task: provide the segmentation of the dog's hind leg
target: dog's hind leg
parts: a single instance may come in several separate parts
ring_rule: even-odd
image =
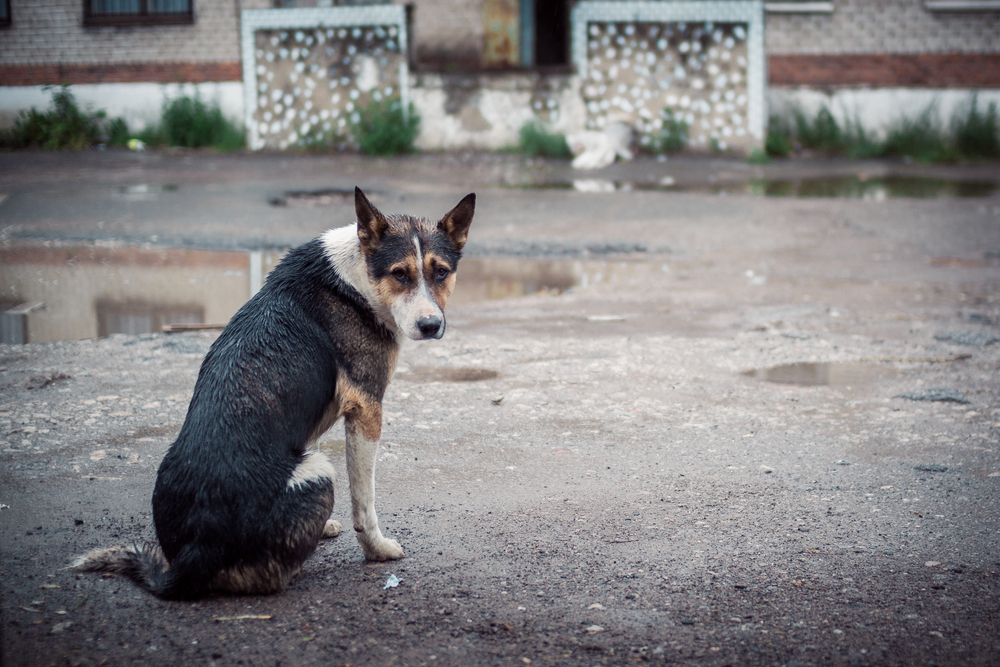
[[[374,426],[370,420],[365,420],[349,414],[345,422],[347,465],[352,503],[352,511],[354,526],[358,539],[366,558],[373,561],[382,561],[402,558],[405,554],[398,542],[384,537],[380,530],[374,504],[374,481],[375,465],[381,425],[381,412],[376,410],[377,421]]]

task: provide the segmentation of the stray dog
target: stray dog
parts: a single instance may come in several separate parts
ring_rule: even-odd
[[[382,422],[381,400],[393,373],[402,339],[440,339],[445,331],[444,305],[455,284],[455,273],[474,213],[476,195],[470,194],[436,224],[420,217],[381,214],[358,188],[354,191],[357,224],[332,230],[289,253],[268,277],[265,286],[235,314],[203,360],[184,425],[159,467],[151,504],[159,545],[92,550],[70,565],[79,570],[120,573],[162,599],[191,599],[208,593],[269,594],[281,590],[297,573],[323,537],[338,536],[342,526],[329,518],[334,504],[334,465],[314,447],[320,436],[342,416],[345,420],[347,465],[355,530],[366,559],[380,561],[403,558],[401,545],[381,534],[374,506],[374,469]]]

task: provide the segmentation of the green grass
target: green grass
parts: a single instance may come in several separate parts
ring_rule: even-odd
[[[391,156],[415,152],[414,143],[419,133],[420,119],[411,103],[407,115],[403,114],[403,106],[399,98],[388,98],[380,101],[372,101],[360,110],[356,121],[351,127],[351,133],[363,153],[372,156]]]
[[[914,115],[904,115],[891,125],[883,139],[877,140],[856,121],[841,124],[827,107],[822,107],[815,117],[809,117],[799,109],[784,117],[774,116],[770,119],[764,150],[771,157],[783,157],[802,150],[828,155],[841,155],[856,158],[890,157],[910,159],[923,162],[949,162],[1000,157],[1000,130],[996,105],[991,103],[984,111],[979,108],[977,99],[974,95],[969,103],[956,111],[946,128],[933,104]]]
[[[530,122],[522,126],[519,132],[519,151],[533,157],[570,158],[572,154],[565,136],[560,133],[551,133],[538,123]]]

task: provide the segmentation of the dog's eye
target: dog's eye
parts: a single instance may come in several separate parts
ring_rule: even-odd
[[[392,271],[392,275],[400,282],[407,282],[408,278],[407,272],[401,268],[397,268]]]
[[[435,277],[439,280],[444,280],[450,274],[450,270],[443,267],[438,267],[435,272]]]

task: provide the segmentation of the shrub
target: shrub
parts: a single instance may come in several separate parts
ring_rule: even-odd
[[[672,153],[681,151],[687,146],[689,125],[677,115],[669,107],[661,110],[662,125],[660,131],[652,137],[651,149],[657,153]]]
[[[390,156],[414,152],[414,143],[419,132],[420,119],[411,103],[405,116],[401,101],[397,98],[387,98],[379,101],[372,101],[362,108],[353,119],[352,134],[362,152],[371,156]]]
[[[522,126],[519,132],[519,151],[532,157],[541,156],[555,158],[570,158],[572,154],[565,135],[559,133],[550,133],[541,124],[530,122]]]
[[[68,86],[62,86],[54,90],[49,111],[38,112],[35,108],[20,112],[12,127],[4,132],[0,138],[0,144],[9,148],[26,148],[35,146],[45,149],[81,149],[90,147],[99,141],[101,132],[101,125],[106,113],[102,111],[94,112],[84,111],[79,108]]]
[[[121,118],[114,118],[107,122],[104,129],[107,144],[111,146],[120,147],[126,146],[131,136],[126,122]]]
[[[206,104],[197,96],[193,97],[182,96],[164,103],[160,128],[148,128],[139,138],[151,145],[164,144],[174,146],[194,148],[201,147],[212,147],[218,150],[235,150],[245,147],[245,137],[243,131],[225,118],[217,104],[210,106]]]

